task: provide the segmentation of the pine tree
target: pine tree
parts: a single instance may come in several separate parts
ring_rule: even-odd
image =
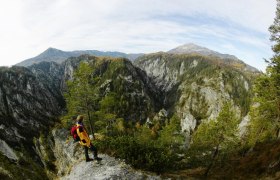
[[[223,107],[217,118],[217,119],[202,123],[194,134],[192,139],[191,150],[199,154],[203,154],[203,156],[207,156],[211,155],[209,164],[205,174],[207,176],[212,166],[221,152],[222,151],[226,153],[232,150],[237,146],[239,142],[238,135],[238,126],[240,121],[235,112],[231,108],[230,104],[226,103]],[[210,150],[211,154],[208,153]]]
[[[274,55],[270,60],[269,65],[267,69],[267,73],[270,79],[270,85],[271,83],[269,90],[272,95],[274,99],[274,105],[275,107],[276,105],[274,117],[275,115],[275,120],[277,123],[277,127],[276,132],[277,130],[277,137],[279,132],[280,111],[280,0],[277,0],[277,3],[276,16],[274,20],[274,24],[270,26],[269,30],[271,34],[271,38],[270,39],[274,44],[272,48]]]
[[[280,0],[277,0],[277,4],[276,15],[273,25],[270,26],[269,30],[271,34],[271,40],[273,44],[272,49],[274,53],[273,57],[269,60],[267,60],[268,66],[265,74],[264,74],[256,80],[254,90],[255,93],[254,104],[251,108],[250,114],[251,116],[251,120],[249,126],[248,140],[250,145],[253,146],[257,142],[261,142],[274,139],[279,136],[280,122]]]
[[[167,147],[171,147],[171,146],[175,147],[183,144],[184,140],[184,138],[181,132],[181,125],[180,118],[175,115],[170,119],[170,122],[165,125],[160,132],[159,142],[165,146]],[[155,126],[154,127],[157,129]]]
[[[231,108],[230,104],[225,104],[222,109],[218,116],[216,120],[211,120],[208,122],[204,122],[199,126],[192,139],[193,144],[190,146],[203,146],[208,148],[206,149],[214,149],[218,150],[222,147],[224,149],[231,149],[231,146],[237,143],[238,141],[238,130],[239,118],[236,117],[235,111],[231,110]]]
[[[97,98],[96,92],[95,91],[94,84],[95,80],[93,79],[92,74],[93,70],[89,64],[85,62],[82,62],[77,70],[75,71],[73,80],[67,82],[68,91],[65,95],[67,106],[68,113],[72,115],[82,114],[86,114],[87,116],[91,132],[93,135],[91,112],[93,112],[96,106]]]

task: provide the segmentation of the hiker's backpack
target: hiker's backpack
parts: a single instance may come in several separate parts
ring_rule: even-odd
[[[77,128],[79,128],[75,125],[73,126],[72,126],[71,130],[71,134],[75,142],[79,141],[80,139],[77,133]]]

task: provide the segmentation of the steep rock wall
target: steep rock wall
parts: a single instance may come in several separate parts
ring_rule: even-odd
[[[208,58],[204,56],[192,55],[180,55],[161,53],[155,53],[138,58],[134,63],[138,67],[144,70],[147,74],[164,94],[164,108],[168,110],[169,113],[176,113],[181,119],[182,130],[189,136],[201,122],[213,119],[217,117],[222,107],[225,102],[231,102],[238,115],[242,118],[246,116],[249,108],[251,92],[251,82],[247,76],[233,68],[218,63],[220,60],[216,62],[214,58]]]

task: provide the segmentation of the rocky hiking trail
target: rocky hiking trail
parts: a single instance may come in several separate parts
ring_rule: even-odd
[[[72,139],[69,139],[69,132],[65,129],[56,129],[51,132],[54,138],[54,153],[56,157],[56,164],[58,171],[57,175],[57,179],[66,180],[76,179],[91,180],[108,180],[106,179],[115,180],[121,180],[125,179],[134,180],[142,179],[153,180],[159,180],[163,178],[151,173],[133,169],[130,165],[127,164],[122,160],[109,156],[105,154],[99,154],[103,161],[97,162],[96,161],[86,162],[85,160],[83,148],[79,143],[74,143]],[[88,155],[92,156],[91,151]]]
[[[81,179],[86,180],[90,180],[94,179],[98,180],[111,179],[111,180],[124,179],[134,180],[143,179],[157,180],[161,179],[159,176],[151,175],[137,171],[133,169],[128,165],[122,161],[116,159],[107,155],[102,154],[99,156],[103,158],[104,159],[100,162],[92,161],[90,162],[80,161],[75,164],[71,169],[69,174],[60,178],[62,180]]]

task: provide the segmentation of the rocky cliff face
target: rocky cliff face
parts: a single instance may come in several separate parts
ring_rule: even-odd
[[[182,130],[187,132],[187,134],[191,134],[200,123],[205,120],[215,119],[218,115],[224,102],[232,102],[237,113],[242,117],[243,117],[247,114],[250,102],[251,84],[249,79],[247,76],[231,67],[220,63],[214,59],[198,55],[181,55],[162,53],[155,53],[138,58],[135,62],[135,65],[145,70],[150,78],[152,78],[157,87],[163,91],[164,95],[164,106],[169,112],[178,114],[181,119]]]
[[[1,144],[0,153],[3,161],[0,164],[1,169],[5,170],[5,173],[14,178],[20,177],[21,170],[24,175],[33,174],[35,178],[41,175],[36,171],[41,168],[43,169],[42,162],[40,158],[36,152],[33,140],[34,137],[39,137],[40,133],[48,129],[48,127],[53,125],[61,111],[63,105],[60,102],[61,97],[56,97],[48,84],[48,81],[44,81],[42,77],[37,76],[28,69],[21,67],[14,67],[10,68],[1,68],[0,71],[0,119],[0,128],[1,126],[0,136]],[[33,165],[37,167],[32,170],[26,169],[34,166]],[[19,169],[11,168],[17,165]]]
[[[40,77],[36,77],[31,71],[25,68],[19,67],[13,67],[9,69],[5,68],[1,68],[0,73],[1,84],[0,87],[0,100],[1,104],[0,108],[1,126],[3,130],[1,132],[2,136],[9,137],[8,140],[12,142],[25,138],[20,137],[27,133],[33,134],[37,134],[38,128],[44,128],[45,126],[53,124],[56,116],[60,114],[60,109],[62,108],[62,104],[59,103],[59,99],[54,96],[52,91],[48,86],[48,81],[42,81]],[[11,126],[15,128],[15,129],[8,128]]]
[[[71,67],[75,67],[72,63],[83,61],[88,63],[93,69],[92,78],[98,78],[98,81],[94,82],[93,90],[97,92],[99,99],[99,103],[104,98],[113,94],[114,94],[116,113],[118,117],[121,117],[128,121],[135,120],[144,120],[148,117],[149,113],[153,112],[158,111],[161,106],[160,92],[147,75],[144,71],[134,66],[129,60],[122,58],[99,58],[92,56],[84,55],[77,58],[73,58],[65,62],[65,73],[68,72],[68,75],[64,75],[65,79],[71,80],[72,71]]]

